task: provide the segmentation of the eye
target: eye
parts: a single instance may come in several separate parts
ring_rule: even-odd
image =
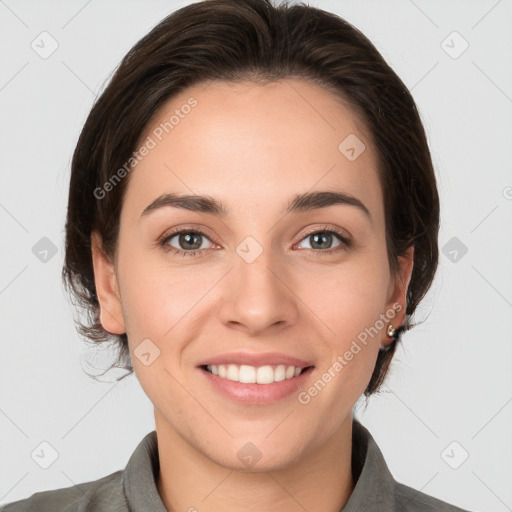
[[[166,252],[172,252],[179,255],[186,256],[194,256],[197,252],[201,253],[206,250],[202,239],[209,239],[203,232],[196,230],[184,229],[173,233],[173,235],[165,236],[159,243]],[[176,243],[178,244],[178,248],[168,244],[173,238],[177,238]],[[180,249],[182,247],[189,250]]]
[[[333,253],[343,249],[349,248],[351,246],[351,242],[340,232],[334,229],[323,228],[319,229],[317,229],[308,233],[303,239],[304,240],[309,242],[310,247],[306,247],[306,249],[322,253],[323,252]],[[333,242],[336,237],[341,242],[334,246],[334,250],[331,250]]]

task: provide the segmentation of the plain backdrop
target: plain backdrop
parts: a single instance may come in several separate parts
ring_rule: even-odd
[[[512,177],[512,30],[512,1],[315,0],[309,4],[339,14],[364,32],[411,90],[418,105],[428,135],[441,197],[440,267],[435,282],[414,318],[424,322],[404,336],[382,394],[371,399],[366,410],[357,406],[357,418],[370,429],[396,479],[419,490],[473,511],[502,512],[512,510]],[[133,375],[118,383],[107,374],[111,382],[96,382],[84,373],[84,357],[94,355],[74,330],[73,309],[63,290],[60,277],[63,258],[63,226],[66,212],[70,159],[80,131],[94,100],[125,53],[163,17],[190,1],[79,0],[45,1],[0,0],[0,167],[1,177],[0,200],[1,249],[0,278],[0,504],[18,500],[37,492],[94,480],[123,468],[138,442],[155,427],[152,406]],[[45,470],[32,454],[44,449],[58,458]],[[51,55],[41,55],[41,37]],[[42,261],[41,247],[49,251]]]

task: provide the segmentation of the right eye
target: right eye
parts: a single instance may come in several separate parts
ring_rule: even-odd
[[[164,235],[164,238],[159,242],[165,251],[184,256],[193,256],[206,250],[203,246],[200,238],[205,238],[209,240],[207,236],[202,232],[197,230],[182,229],[173,232],[171,235]],[[186,249],[187,248],[192,250],[186,250],[172,246],[167,243],[177,237],[177,243]]]

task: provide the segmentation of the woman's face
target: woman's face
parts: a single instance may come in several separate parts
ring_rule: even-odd
[[[169,101],[151,123],[141,141],[140,159],[130,174],[122,211],[115,270],[94,251],[95,274],[103,326],[112,333],[127,333],[133,365],[141,385],[155,407],[157,430],[172,432],[213,461],[231,468],[247,469],[246,451],[262,454],[256,470],[275,470],[316,451],[351,421],[351,409],[370,381],[380,346],[390,343],[385,331],[388,324],[398,327],[405,318],[405,294],[412,269],[412,250],[401,260],[402,280],[390,276],[386,248],[383,194],[378,179],[375,148],[353,112],[319,86],[296,80],[282,80],[269,85],[218,83],[191,87]],[[167,194],[193,197],[186,203],[153,203]],[[234,383],[243,362],[242,380],[270,378],[275,383]],[[215,369],[226,377],[209,373],[202,365],[237,363],[235,366]],[[309,367],[302,375],[290,377],[288,366]],[[209,204],[214,201],[226,210],[222,215]]]

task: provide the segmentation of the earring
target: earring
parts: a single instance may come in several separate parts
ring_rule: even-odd
[[[397,331],[393,328],[392,324],[389,324],[387,328],[387,335],[392,338],[393,338],[396,332]]]

